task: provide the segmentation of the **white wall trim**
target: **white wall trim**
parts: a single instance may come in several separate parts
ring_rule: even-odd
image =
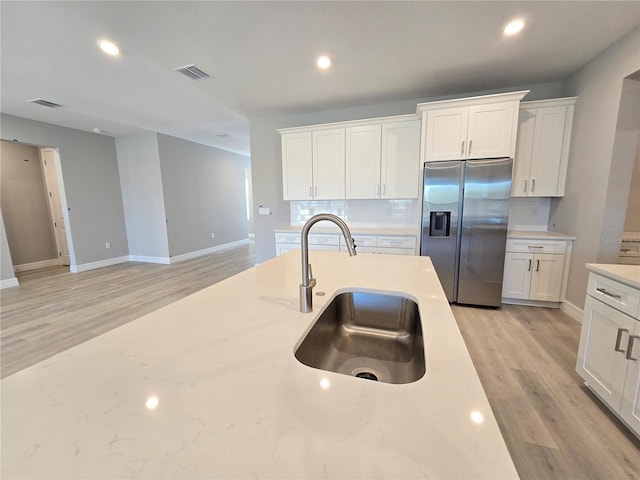
[[[129,261],[136,262],[150,263],[163,264],[170,264],[172,260],[168,257],[156,257],[136,255],[129,255]]]
[[[579,323],[581,324],[582,322],[584,311],[572,303],[565,299],[564,300],[559,308],[573,318]]]
[[[77,273],[109,266],[129,261],[129,255],[126,256],[116,257],[99,261],[84,264],[76,265],[71,265],[69,270],[73,273]]]
[[[15,277],[8,279],[0,280],[0,289],[15,287],[19,286],[19,283],[16,277]]]
[[[170,259],[170,263],[175,263],[183,261],[205,255],[247,244],[250,242],[248,238],[216,246],[201,250],[191,252],[171,257]]]
[[[62,265],[60,259],[56,258],[52,259],[46,260],[17,265],[14,266],[14,272],[21,272],[56,266]]]

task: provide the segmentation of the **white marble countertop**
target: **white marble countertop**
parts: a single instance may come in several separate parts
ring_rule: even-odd
[[[417,236],[417,230],[396,228],[378,227],[361,227],[348,225],[350,232],[355,235],[379,235],[402,236]],[[311,233],[332,233],[341,234],[341,232],[337,226],[324,226],[314,225],[310,232]],[[274,232],[289,233],[293,232],[298,233],[302,231],[302,226],[288,226],[274,229]]]
[[[314,312],[305,315],[298,311],[298,286],[301,274],[299,251],[294,250],[75,347],[2,380],[2,478],[86,479],[91,478],[486,478],[517,478],[517,474],[448,304],[428,258],[364,254],[351,258],[344,253],[311,251],[310,258],[317,281],[315,292],[326,291],[326,296],[314,296]],[[306,330],[338,290],[355,288],[400,292],[418,301],[425,341],[426,376],[404,386],[375,382],[306,367],[295,359],[294,350]]]
[[[575,240],[575,237],[555,232],[545,231],[535,231],[513,230],[509,230],[507,236],[508,238],[515,239],[524,239],[547,240],[561,240],[566,241]]]
[[[587,263],[585,267],[589,270],[640,290],[640,265],[608,264],[599,264]]]

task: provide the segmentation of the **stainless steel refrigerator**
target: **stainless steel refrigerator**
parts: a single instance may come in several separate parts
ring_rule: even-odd
[[[512,158],[498,158],[460,161],[426,162],[424,170],[422,221],[421,255],[430,257],[449,302],[464,304],[496,307],[500,307],[512,176]]]

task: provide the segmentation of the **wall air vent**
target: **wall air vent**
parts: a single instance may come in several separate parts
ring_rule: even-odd
[[[43,99],[39,98],[35,98],[37,99],[28,100],[28,102],[33,103],[50,108],[57,108],[62,107],[62,105]]]
[[[197,80],[210,77],[210,75],[192,63],[191,65],[176,68],[173,70],[180,72],[192,79]]]

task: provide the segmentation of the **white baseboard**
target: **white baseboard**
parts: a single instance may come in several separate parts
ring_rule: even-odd
[[[78,273],[91,270],[109,266],[129,261],[129,255],[126,256],[116,257],[99,261],[84,264],[76,265],[71,265],[69,270],[73,273]]]
[[[0,281],[0,289],[15,287],[19,286],[19,283],[16,277],[15,277],[7,279],[1,280]]]
[[[565,299],[560,306],[560,309],[576,320],[578,323],[582,323],[584,311],[572,303]]]
[[[57,266],[62,264],[59,258],[57,258],[42,261],[27,263],[26,264],[14,265],[14,272],[21,272],[45,268],[53,266]]]
[[[238,241],[237,241],[216,246],[205,249],[174,256],[170,258],[170,263],[175,263],[183,261],[205,255],[217,252],[236,247],[242,245],[250,243],[249,239],[243,239]]]
[[[155,257],[147,256],[133,255],[129,255],[129,261],[136,262],[150,263],[163,264],[170,264],[171,262],[170,257]]]

